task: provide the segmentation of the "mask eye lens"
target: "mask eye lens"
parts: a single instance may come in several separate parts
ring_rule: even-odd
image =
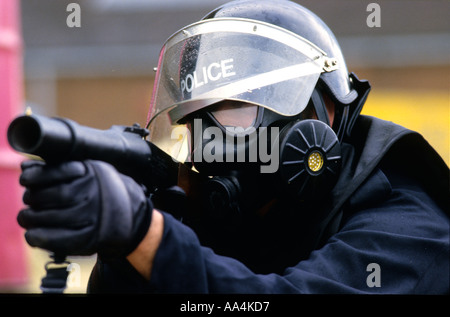
[[[227,127],[239,127],[245,129],[247,129],[254,126],[257,118],[258,106],[234,101],[225,101],[213,106],[210,112],[214,117],[222,126]]]

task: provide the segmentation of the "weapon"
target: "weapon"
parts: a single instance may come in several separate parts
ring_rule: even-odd
[[[16,118],[10,123],[7,134],[9,144],[17,151],[41,157],[49,164],[72,160],[79,161],[88,159],[99,160],[110,163],[120,172],[131,177],[136,181],[146,186],[151,193],[157,188],[166,188],[177,184],[179,163],[173,160],[170,156],[153,144],[144,139],[149,133],[147,129],[142,128],[137,124],[130,126],[113,126],[107,130],[101,130],[81,125],[71,120],[63,118],[53,118],[37,115],[23,115]]]
[[[41,157],[49,164],[72,160],[82,161],[87,159],[100,160],[112,164],[118,171],[131,177],[136,181],[146,186],[149,191],[153,192],[157,189],[167,188],[177,184],[179,166],[183,165],[173,160],[168,154],[144,139],[149,133],[147,129],[142,128],[137,124],[130,126],[113,126],[106,131],[80,125],[72,120],[61,118],[53,118],[37,115],[23,115],[16,118],[10,123],[7,133],[8,142],[16,151]],[[68,273],[67,268],[70,263],[65,260],[65,255],[54,254],[53,261],[46,263],[47,276],[42,279],[41,289],[45,293],[61,293],[65,290]]]

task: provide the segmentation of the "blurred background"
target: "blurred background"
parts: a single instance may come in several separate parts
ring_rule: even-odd
[[[84,125],[105,129],[114,124],[130,125],[136,122],[144,126],[153,86],[154,71],[161,46],[170,35],[182,27],[198,20],[211,10],[226,1],[214,0],[38,0],[0,0],[0,292],[40,292],[39,286],[48,256],[46,252],[28,247],[24,243],[23,232],[16,223],[15,218],[21,206],[22,189],[18,186],[19,164],[22,158],[10,149],[6,141],[6,128],[11,119],[30,105],[34,114],[68,117]],[[450,21],[450,2],[446,0],[400,0],[358,1],[348,0],[296,1],[319,15],[336,34],[347,61],[349,71],[356,73],[360,79],[368,79],[373,86],[363,113],[390,120],[422,133],[449,165],[450,160],[449,145]],[[95,260],[94,256],[70,258],[73,263],[67,292],[85,292],[86,283]],[[80,26],[69,27],[66,22],[74,10],[67,7],[71,3],[79,4]],[[373,2],[379,5],[379,22],[368,16],[375,12],[367,6]],[[377,25],[368,24],[368,18]]]

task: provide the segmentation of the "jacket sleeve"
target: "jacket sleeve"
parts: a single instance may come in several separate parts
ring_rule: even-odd
[[[272,274],[262,275],[253,273],[243,264],[234,259],[215,254],[211,249],[201,246],[194,232],[189,228],[168,215],[164,214],[165,225],[163,239],[154,261],[151,281],[144,288],[159,293],[357,293],[386,293],[390,294],[433,293],[449,293],[449,218],[417,185],[391,189],[388,199],[380,203],[362,204],[357,196],[352,202],[356,211],[347,218],[339,231],[331,237],[323,247],[312,252],[309,258],[285,270],[283,274]],[[106,279],[117,279],[115,270],[110,268],[109,277],[105,275]],[[370,194],[370,186],[366,186],[367,194],[363,191],[360,195]],[[127,289],[131,287],[127,284],[126,279],[122,279]]]

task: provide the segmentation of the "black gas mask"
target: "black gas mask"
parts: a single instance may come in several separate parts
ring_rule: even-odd
[[[339,141],[334,131],[328,124],[328,117],[323,99],[318,91],[314,90],[313,96],[304,111],[295,117],[287,118],[268,109],[238,102],[228,101],[220,103],[193,114],[188,120],[191,134],[191,160],[195,168],[202,174],[210,176],[203,189],[203,208],[211,215],[223,221],[233,221],[250,212],[255,212],[274,199],[280,198],[295,201],[319,199],[327,194],[335,184],[340,170],[341,155]]]

